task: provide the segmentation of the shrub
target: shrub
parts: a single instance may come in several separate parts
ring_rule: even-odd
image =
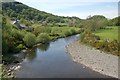
[[[49,27],[45,27],[44,29],[44,33],[49,33],[47,34],[51,33],[51,28]]]
[[[33,33],[37,36],[41,33],[49,33],[47,34],[51,33],[51,28],[49,27],[37,26],[34,27],[34,32]]]
[[[76,33],[75,29],[70,29],[71,34],[75,34]]]
[[[40,33],[37,38],[37,43],[47,43],[50,39],[49,35],[46,33]]]
[[[83,42],[84,38],[86,33],[84,32],[82,33],[81,33],[80,37],[80,41]]]
[[[24,38],[24,34],[22,33],[23,32],[16,29],[12,29],[11,34],[14,38],[18,40],[22,40]]]
[[[35,35],[31,33],[27,33],[24,37],[24,39],[23,39],[25,44],[26,44],[27,47],[33,47],[31,46],[35,45],[36,41],[36,36]]]
[[[7,53],[9,49],[7,40],[3,38],[2,41],[2,53],[3,55]]]
[[[3,42],[2,43],[3,47],[1,48],[3,48],[2,52],[5,53],[12,52],[16,52],[16,48],[17,42],[15,38],[9,33],[11,32],[5,31],[4,31],[2,35],[2,38]],[[7,51],[4,51],[5,50]]]
[[[70,36],[71,34],[70,30],[68,31],[69,30],[65,31],[64,35],[65,33],[65,36]]]
[[[103,50],[104,51],[112,53],[110,54],[118,55],[119,57],[120,53],[119,48],[120,44],[119,41],[115,40],[111,41],[107,40],[100,40],[100,37],[99,36],[95,36],[95,35],[89,32],[81,34],[81,42],[86,43],[96,48],[97,49]]]
[[[12,63],[15,59],[15,57],[10,54],[6,54],[2,57],[2,62],[3,60],[4,64],[8,64]]]
[[[59,34],[55,31],[57,30],[52,29],[54,30],[51,30],[50,36],[59,36]]]
[[[22,44],[19,44],[17,47],[17,49],[21,50],[22,49],[26,47]]]

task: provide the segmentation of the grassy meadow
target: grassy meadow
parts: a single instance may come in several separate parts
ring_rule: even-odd
[[[49,34],[50,38],[53,39],[59,38],[62,37],[66,37],[72,35],[73,35],[80,32],[80,28],[76,27],[66,27],[68,26],[60,27],[56,26],[50,27],[48,26],[44,27],[39,24],[34,24],[32,25],[34,29],[34,32],[33,32],[36,36],[41,33],[45,33]]]
[[[118,26],[109,26],[104,29],[101,29],[94,34],[98,36],[100,37],[100,38],[104,40],[109,39],[110,41],[117,40],[118,40]]]
[[[81,29],[80,28],[74,27],[51,27],[51,30],[55,32],[53,33],[61,34],[59,35],[64,35],[66,31],[75,30],[75,32],[77,32]]]
[[[120,52],[118,46],[119,46],[118,33],[118,27],[120,26],[107,26],[107,27],[100,29],[93,33],[92,32],[88,32],[85,34],[83,36],[81,40],[82,42],[90,45],[93,47],[96,47],[94,48],[99,49],[105,52],[110,53],[115,55],[120,56]]]

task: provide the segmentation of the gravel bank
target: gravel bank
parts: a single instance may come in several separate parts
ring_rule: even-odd
[[[94,70],[95,71],[99,72],[103,74],[117,78],[118,78],[118,57],[114,55],[105,53],[103,52],[98,51],[100,50],[95,50],[95,49],[84,45],[79,43],[79,41],[75,41],[77,42],[72,43],[67,46],[66,47],[69,54],[70,52],[70,54],[73,59],[73,61],[80,63]]]

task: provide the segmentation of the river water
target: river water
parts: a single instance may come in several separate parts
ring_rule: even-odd
[[[79,35],[73,35],[75,36],[71,36],[66,38],[61,38],[55,41],[50,42],[50,44],[47,44],[41,45],[32,49],[33,50],[29,50],[28,49],[27,54],[24,60],[21,64],[21,68],[16,71],[15,72],[16,77],[19,78],[101,78],[105,77],[105,78],[108,76],[105,76],[90,69],[85,67],[85,69],[83,65],[82,65],[74,62],[71,57],[67,52],[65,46],[73,42],[74,41],[79,39]]]

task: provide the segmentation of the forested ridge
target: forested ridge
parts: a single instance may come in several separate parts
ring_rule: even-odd
[[[4,15],[9,17],[13,19],[17,19],[22,21],[20,22],[24,22],[26,20],[32,22],[30,21],[34,22],[47,23],[53,24],[58,23],[71,23],[71,25],[73,21],[75,23],[79,23],[79,22],[81,19],[77,17],[66,17],[54,15],[53,14],[38,10],[23,4],[19,2],[11,2],[7,3],[3,3],[2,6],[2,10],[4,11],[2,11]]]
[[[57,24],[58,25],[66,25],[74,27],[73,26],[81,27],[82,24],[81,21],[92,20],[98,20],[98,19],[100,20],[107,19],[108,23],[108,25],[120,25],[120,22],[118,21],[119,17],[118,17],[111,19],[108,20],[107,18],[101,15],[90,16],[89,15],[87,19],[81,19],[77,17],[73,16],[74,17],[68,17],[53,15],[53,14],[42,11],[36,9],[23,4],[24,3],[16,2],[4,2],[6,3],[2,3],[2,12],[4,16],[7,16],[14,20],[16,19],[20,20],[21,23],[28,24],[35,23],[48,24],[53,25],[53,26]]]

